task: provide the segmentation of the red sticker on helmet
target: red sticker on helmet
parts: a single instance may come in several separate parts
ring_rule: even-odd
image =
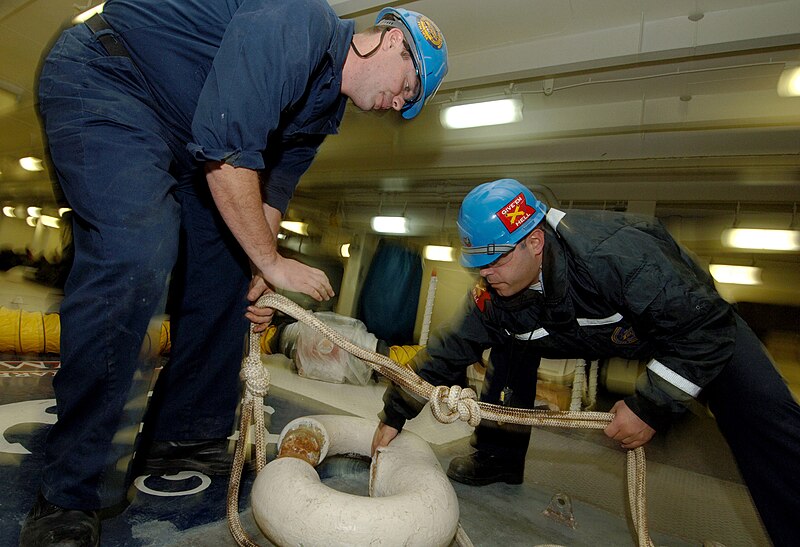
[[[531,206],[527,204],[524,194],[520,193],[500,210],[496,214],[498,218],[502,221],[509,233],[513,233],[518,228],[528,219],[536,213],[535,209]]]

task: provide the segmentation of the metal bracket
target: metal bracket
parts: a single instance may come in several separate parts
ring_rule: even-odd
[[[574,530],[577,526],[573,512],[571,498],[566,494],[560,493],[556,493],[552,498],[546,509],[541,513],[545,516]]]

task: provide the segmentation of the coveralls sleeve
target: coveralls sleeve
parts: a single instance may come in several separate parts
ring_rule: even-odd
[[[462,321],[454,329],[434,332],[427,347],[420,351],[409,364],[422,379],[435,386],[444,385],[448,386],[457,385],[466,386],[466,370],[469,365],[480,361],[483,351],[498,340],[489,326],[483,313],[479,311],[472,298],[468,298],[466,306],[467,311]],[[417,417],[427,401],[392,383],[387,389],[383,397],[384,405],[383,411],[379,413],[380,421],[401,431],[407,419]]]
[[[262,195],[265,203],[285,214],[294,191],[302,174],[308,169],[324,139],[324,135],[304,135],[295,139],[276,150],[271,151],[272,155],[265,154],[265,167],[261,174],[261,181]]]
[[[327,19],[317,16],[313,2],[263,2],[245,1],[236,12],[226,30],[199,98],[192,124],[193,142],[186,147],[198,161],[221,161],[237,167],[261,171],[265,166],[262,154],[273,133],[280,130],[281,113],[303,97],[311,75],[326,45],[314,38],[314,27],[327,24]],[[285,173],[290,171],[289,165],[306,168],[316,147],[291,152],[303,158],[287,157]],[[276,179],[287,183],[285,175]]]
[[[732,309],[717,293],[709,277],[662,228],[663,235],[630,228],[624,228],[624,249],[618,243],[598,247],[595,278],[599,278],[599,288],[631,323],[637,337],[650,342],[655,349],[653,358],[637,381],[635,394],[626,398],[625,402],[633,412],[657,431],[665,428],[686,409],[731,358],[735,343],[735,320]]]

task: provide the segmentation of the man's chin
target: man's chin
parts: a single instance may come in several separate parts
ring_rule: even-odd
[[[512,288],[506,285],[504,285],[500,288],[492,286],[496,293],[500,296],[504,298],[508,298],[516,295],[524,291],[524,289],[516,290],[518,291],[513,291]]]
[[[508,287],[504,285],[499,286],[491,285],[495,292],[499,295],[505,297],[509,295],[508,291]]]

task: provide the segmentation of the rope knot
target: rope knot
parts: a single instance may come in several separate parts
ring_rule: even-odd
[[[245,383],[246,390],[252,395],[258,397],[265,397],[268,393],[270,382],[270,375],[268,369],[261,364],[260,360],[255,359],[248,355],[243,361],[240,376]]]
[[[456,385],[449,388],[446,386],[439,386],[435,387],[430,399],[431,409],[435,418],[442,423],[452,423],[459,419],[467,422],[470,426],[475,427],[480,423],[480,410],[476,400],[477,396],[474,390],[470,388],[462,388]]]

